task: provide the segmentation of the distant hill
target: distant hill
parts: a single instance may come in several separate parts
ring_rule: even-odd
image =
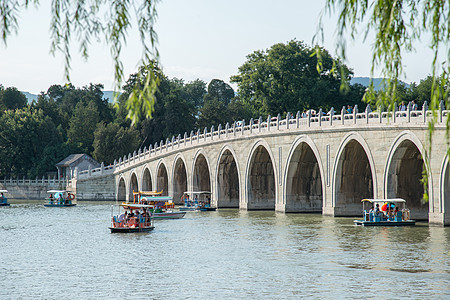
[[[360,84],[366,87],[368,87],[370,82],[370,78],[368,77],[355,77],[351,79],[350,82],[351,85],[356,84]],[[381,89],[382,85],[383,78],[374,78],[373,80],[374,86],[377,91]],[[410,85],[402,81],[399,81],[407,87]]]
[[[38,95],[32,94],[28,92],[21,92],[26,96],[28,103],[31,103],[33,100],[37,101]]]
[[[29,93],[30,92],[23,92],[22,90],[22,92],[27,98],[28,103],[30,103],[34,100],[37,101],[38,95]],[[113,97],[114,92],[112,91],[103,91],[104,94],[103,97],[104,98],[108,99],[108,102],[112,103],[114,100],[114,95]]]

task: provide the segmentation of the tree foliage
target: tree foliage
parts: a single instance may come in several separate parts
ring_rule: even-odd
[[[338,60],[332,58],[325,49],[322,49],[321,71],[317,73],[317,58],[313,56],[315,50],[300,41],[292,40],[286,44],[278,43],[265,51],[259,50],[247,56],[247,60],[239,69],[239,74],[232,77],[231,81],[238,84],[238,93],[243,102],[251,105],[261,115],[272,115],[283,114],[288,111],[293,112],[310,108],[322,108],[327,109],[349,104],[340,92],[341,75],[345,80],[349,80],[352,73],[350,69]],[[343,73],[335,74],[331,71],[337,66],[342,67]]]

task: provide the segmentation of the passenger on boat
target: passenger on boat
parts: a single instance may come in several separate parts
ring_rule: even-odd
[[[5,198],[3,193],[1,193],[0,199],[0,203],[4,203],[5,201],[4,202]]]

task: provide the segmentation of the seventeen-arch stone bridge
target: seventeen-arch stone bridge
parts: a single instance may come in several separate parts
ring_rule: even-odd
[[[110,166],[77,174],[77,198],[82,199],[87,186],[98,178],[109,178],[114,189],[113,196],[118,200],[130,199],[133,191],[142,190],[162,190],[165,195],[173,196],[175,202],[180,202],[181,195],[185,190],[212,191],[212,203],[219,208],[237,208],[251,210],[274,210],[282,212],[321,212],[326,215],[339,216],[361,216],[361,198],[404,198],[415,219],[427,220],[431,223],[449,225],[450,218],[450,184],[445,123],[448,111],[438,111],[436,129],[432,139],[432,147],[429,153],[428,123],[433,114],[425,108],[421,111],[369,112],[358,113],[356,108],[352,114],[345,114],[344,110],[339,114],[301,118],[299,113],[285,117],[252,120],[246,125],[244,121],[222,128],[192,132],[129,155]],[[428,174],[428,203],[422,201],[424,186],[421,182],[422,174],[425,170]]]

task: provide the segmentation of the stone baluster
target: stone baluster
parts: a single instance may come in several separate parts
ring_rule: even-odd
[[[261,132],[262,124],[263,121],[262,116],[260,116],[258,122],[258,131]]]
[[[353,111],[353,115],[354,123],[355,125],[357,121],[358,107],[359,106],[355,105]]]
[[[190,136],[190,142],[192,145],[193,136],[194,134],[192,130],[191,129]]]
[[[250,124],[250,134],[252,134],[253,128],[253,124],[254,122],[252,117],[250,120],[249,126]]]
[[[218,138],[220,139],[221,134],[222,126],[220,123],[218,126]]]
[[[200,140],[200,129],[198,129],[197,132],[197,141],[199,144]]]
[[[289,125],[290,121],[290,112],[287,112],[286,117],[286,129],[289,130],[289,127],[290,123]]]
[[[270,131],[270,125],[271,117],[272,116],[268,115],[267,122],[267,130]]]
[[[211,132],[210,130],[211,134],[211,140],[213,140],[214,132],[214,125],[211,126]]]
[[[410,123],[411,117],[411,107],[412,105],[410,101],[409,104],[408,102],[406,109],[407,107],[407,122]]]
[[[442,123],[443,115],[443,111],[445,108],[444,102],[441,100],[439,104],[439,123]]]
[[[236,136],[236,121],[234,121],[233,124],[233,136]]]
[[[229,123],[227,122],[225,126],[226,136],[227,138],[228,136],[228,132],[229,134],[228,130],[229,132]]]
[[[179,149],[181,142],[181,135],[180,133],[177,137],[177,141],[178,147]]]
[[[329,112],[330,114],[330,125],[331,127],[333,123],[334,111],[335,113],[334,108],[335,107],[332,107]]]
[[[151,154],[152,146],[150,143],[148,151],[150,156]]]
[[[322,120],[322,116],[323,112],[321,107],[319,110],[319,117],[318,115],[319,121],[319,127],[321,127]]]
[[[426,113],[427,115],[428,106],[427,101],[425,101],[422,108],[423,120],[424,123],[428,122],[427,121],[427,117]]]
[[[308,127],[312,126],[311,125],[311,114],[312,110],[310,108],[308,111],[307,119],[308,123]]]
[[[241,135],[244,135],[245,119],[243,119],[241,125]]]
[[[398,111],[398,107],[397,103],[394,103],[394,107],[393,118],[393,123],[396,123],[396,112]]]
[[[341,112],[341,124],[344,125],[345,121],[345,115],[346,111],[345,106],[343,106]]]
[[[187,132],[184,133],[184,137],[183,141],[184,145],[186,145],[187,137]]]
[[[300,111],[297,111],[296,116],[296,128],[299,128],[299,124],[301,115]]]
[[[369,103],[366,107],[365,112],[366,124],[370,123],[369,122],[369,114],[371,111],[371,110]]]
[[[104,170],[104,164],[102,161],[101,166],[100,174],[103,174]]]
[[[277,130],[279,130],[280,119],[281,117],[279,113],[278,112],[276,123]]]

